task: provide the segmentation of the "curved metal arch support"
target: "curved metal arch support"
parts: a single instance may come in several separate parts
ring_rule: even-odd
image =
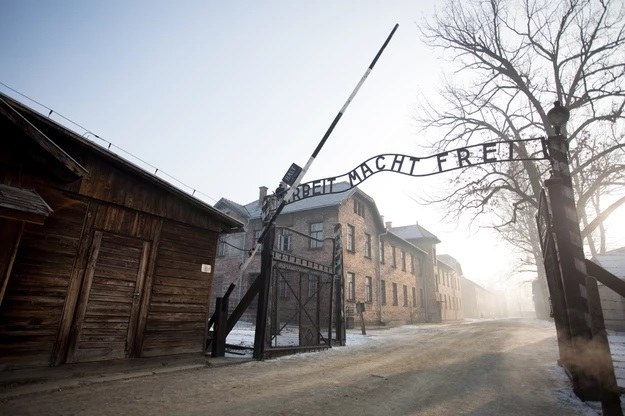
[[[457,148],[425,157],[419,157],[395,153],[386,153],[371,157],[350,171],[338,176],[315,180],[301,184],[294,189],[291,198],[285,203],[288,204],[312,197],[345,192],[357,186],[373,175],[382,172],[391,172],[416,177],[424,177],[474,166],[493,163],[530,160],[537,161],[549,159],[545,138],[536,138],[517,140],[495,141]],[[348,187],[335,187],[339,183],[349,183]],[[519,143],[524,143],[524,151],[520,151]]]

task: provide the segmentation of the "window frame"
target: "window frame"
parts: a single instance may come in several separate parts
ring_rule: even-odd
[[[401,269],[402,271],[406,271],[406,254],[405,250],[402,249],[400,253]]]
[[[284,230],[281,230],[278,236],[278,247],[280,251],[286,252],[290,252],[293,250],[292,243],[292,239],[293,233],[290,231],[286,230],[282,229]],[[285,242],[286,241],[287,248],[283,247]]]
[[[308,297],[310,298],[316,295],[317,295],[318,287],[318,278],[315,277],[317,276],[311,275],[307,275],[308,281],[307,289],[308,291]]]
[[[348,278],[348,283],[346,300],[349,301],[355,301],[355,292],[356,280],[356,276],[354,272],[347,272]]]
[[[217,253],[217,257],[225,257],[227,253],[226,242],[220,238],[218,241]]]
[[[372,284],[372,277],[366,275],[365,280],[365,302],[368,303],[372,303],[373,299]]]
[[[394,282],[392,284],[392,299],[393,303],[391,303],[395,306],[398,306],[398,295],[397,284],[398,283]]]
[[[324,231],[324,222],[310,222],[309,225],[309,235],[311,238],[309,241],[309,249],[319,249],[323,247]],[[314,229],[313,227],[320,225],[320,230]]]
[[[354,253],[356,252],[355,248],[355,226],[351,225],[352,224],[347,224],[347,244],[346,248],[348,252]]]
[[[354,199],[354,213],[358,215],[363,218],[365,218],[365,206],[363,202],[357,199]]]
[[[371,239],[371,234],[367,233],[363,233],[365,234],[365,236],[364,257],[370,259],[371,257],[372,252]]]

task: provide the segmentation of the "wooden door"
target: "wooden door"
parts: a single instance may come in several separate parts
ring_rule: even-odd
[[[100,231],[95,231],[77,313],[74,322],[73,338],[68,357],[69,362],[95,361],[129,357],[134,354],[138,315],[150,245],[147,241]]]

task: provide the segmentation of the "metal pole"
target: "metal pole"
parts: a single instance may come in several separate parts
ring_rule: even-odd
[[[601,384],[591,366],[596,354],[590,347],[592,339],[592,320],[589,312],[588,291],[586,284],[587,273],[578,216],[574,196],[568,157],[568,145],[560,130],[568,120],[570,112],[557,101],[547,115],[555,130],[555,135],[549,136],[547,141],[552,169],[552,177],[546,181],[552,214],[552,219],[563,291],[573,351],[567,364],[572,375],[574,392],[584,400],[594,400],[593,394]]]
[[[261,282],[260,289],[258,293],[258,300],[256,322],[253,358],[260,360],[264,359],[264,355],[266,340],[267,317],[269,292],[272,272],[272,266],[273,244],[275,236],[275,227],[272,226],[267,234],[263,245],[263,249],[261,255],[261,273],[258,278]]]
[[[310,157],[306,164],[299,173],[291,186],[284,195],[280,195],[279,205],[277,209],[264,228],[248,258],[241,266],[241,273],[248,267],[259,248],[269,228],[274,224],[276,219],[284,208],[288,200],[290,200],[301,181],[319,153],[340,119],[370,73],[384,50],[390,41],[398,27],[398,24],[396,24],[382,46],[358,83],[332,122]]]

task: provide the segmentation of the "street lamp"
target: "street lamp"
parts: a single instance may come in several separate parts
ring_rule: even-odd
[[[562,127],[566,124],[570,117],[570,111],[565,107],[561,105],[560,101],[555,101],[553,108],[548,111],[547,118],[554,130],[555,135],[548,136],[547,142],[549,150],[550,159],[554,174],[561,177],[568,186],[572,187],[572,183],[570,179],[569,163],[568,158],[568,146],[566,140],[561,134]]]
[[[566,124],[570,117],[570,111],[565,107],[561,105],[560,101],[554,101],[554,107],[548,111],[547,116],[550,123],[553,127],[556,135],[560,135],[561,127]]]

